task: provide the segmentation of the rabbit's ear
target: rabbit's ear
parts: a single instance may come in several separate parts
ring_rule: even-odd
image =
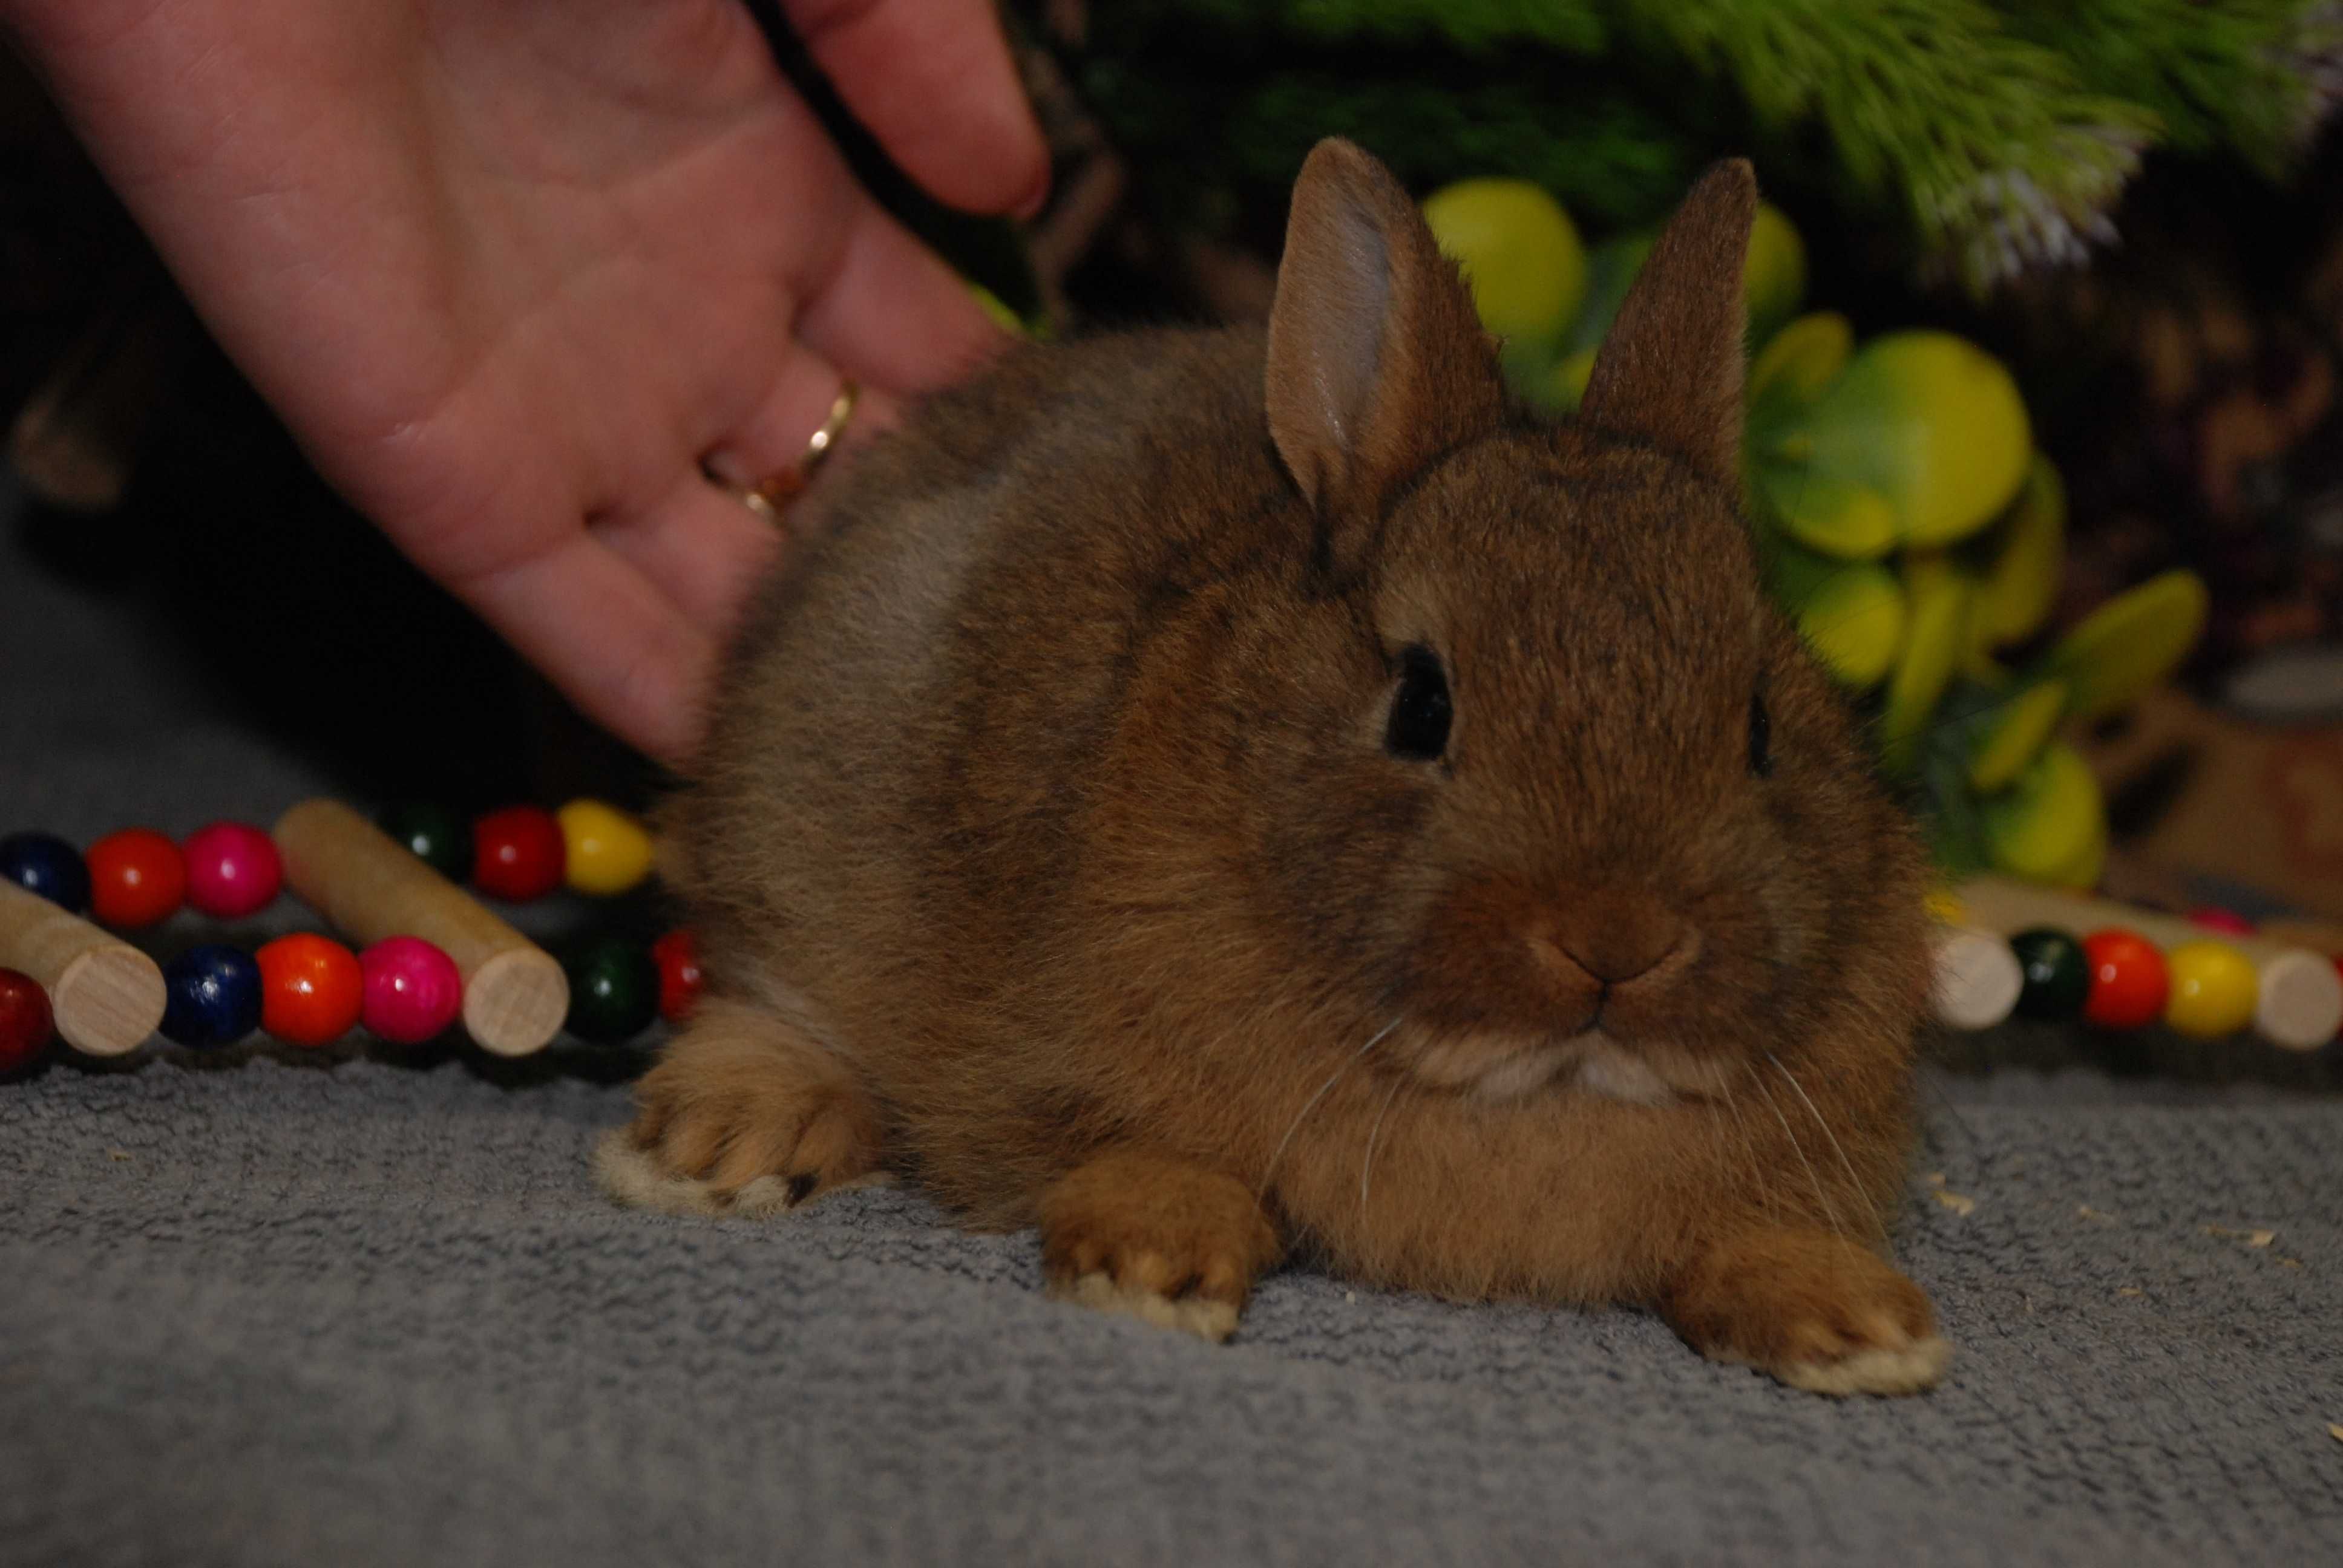
[[[1730,159],[1713,166],[1694,186],[1652,248],[1599,350],[1577,418],[1586,425],[1650,441],[1728,487],[1738,485],[1745,312],[1742,275],[1757,199],[1755,174],[1746,159]]]
[[[1296,182],[1268,332],[1265,400],[1271,434],[1284,465],[1322,520],[1322,553],[1336,567],[1353,565],[1370,546],[1386,498],[1435,457],[1497,427],[1504,397],[1493,350],[1454,266],[1440,254],[1414,204],[1383,165],[1351,142],[1329,137],[1312,150]]]

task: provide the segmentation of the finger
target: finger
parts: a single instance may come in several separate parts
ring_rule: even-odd
[[[748,489],[776,475],[803,469],[813,460],[812,439],[829,426],[843,389],[852,379],[805,347],[793,347],[774,379],[774,385],[758,408],[708,455],[707,466],[722,482],[739,489]],[[893,420],[894,401],[883,392],[860,389],[859,386],[838,442],[860,437]]]
[[[597,518],[588,523],[588,534],[651,585],[697,631],[719,648],[726,641],[752,588],[776,564],[783,540],[780,534],[736,494],[695,474],[685,479],[657,507],[639,513]]]
[[[1032,213],[1046,195],[1050,170],[1046,146],[1014,68],[990,0],[783,0],[792,27],[854,113],[875,135],[898,164],[940,200],[973,211]]]
[[[873,202],[861,202],[829,256],[829,266],[808,295],[797,324],[799,338],[847,374],[870,386],[905,395],[937,390],[963,377],[1010,342],[951,269]]]
[[[671,764],[684,759],[698,741],[704,717],[701,705],[718,658],[717,641],[642,572],[590,534],[580,533],[548,549],[455,584],[458,593],[587,715],[658,760]]]

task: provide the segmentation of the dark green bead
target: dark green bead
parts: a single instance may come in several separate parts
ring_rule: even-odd
[[[2009,943],[2020,964],[2024,982],[2016,1010],[2021,1016],[2050,1021],[2070,1021],[2080,1014],[2090,990],[2090,967],[2080,942],[2066,933],[2049,928],[2034,928],[2012,937]]]
[[[425,802],[403,802],[391,805],[379,815],[378,825],[392,838],[446,877],[460,884],[469,881],[473,869],[474,843],[469,819],[442,806]]]
[[[660,983],[656,963],[646,948],[629,940],[613,938],[589,941],[572,950],[565,961],[570,993],[567,1027],[570,1032],[591,1042],[612,1043],[627,1040],[645,1030],[657,1016]]]

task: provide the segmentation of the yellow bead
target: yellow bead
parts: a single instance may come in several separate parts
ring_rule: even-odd
[[[2233,946],[2215,940],[2197,940],[2176,947],[2167,955],[2171,986],[2164,1021],[2176,1031],[2201,1038],[2217,1038],[2241,1030],[2254,1020],[2258,1000],[2258,979],[2253,964]]]
[[[1925,901],[1926,910],[1940,923],[1952,926],[1964,925],[1966,919],[1966,910],[1960,900],[1950,892],[1943,890],[1937,890],[1927,893]]]
[[[567,881],[574,890],[597,897],[624,893],[640,883],[651,870],[653,854],[651,838],[637,819],[598,801],[579,799],[562,807],[557,815],[565,840]]]

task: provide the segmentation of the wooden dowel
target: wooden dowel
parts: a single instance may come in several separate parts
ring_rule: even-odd
[[[361,946],[399,935],[414,935],[440,948],[455,962],[464,980],[462,1020],[474,1040],[490,1052],[514,1057],[543,1049],[560,1030],[569,1002],[566,975],[551,956],[347,806],[322,798],[299,803],[282,814],[273,830],[288,890],[317,909],[336,930]]]
[[[2315,1050],[2334,1039],[2343,1024],[2343,979],[2329,958],[2309,950],[2264,937],[2229,935],[2204,929],[2185,919],[2083,895],[1998,878],[1978,878],[1955,890],[1969,924],[2005,936],[2042,925],[2078,937],[2109,927],[2127,928],[2167,950],[2188,942],[2215,940],[2233,947],[2255,964],[2259,978],[2254,1029],[2271,1042],[2293,1050]]]
[[[27,974],[46,991],[57,1033],[74,1049],[94,1056],[116,1056],[135,1050],[155,1032],[166,1010],[166,990],[159,968],[143,951],[15,883],[0,879],[0,965]]]

